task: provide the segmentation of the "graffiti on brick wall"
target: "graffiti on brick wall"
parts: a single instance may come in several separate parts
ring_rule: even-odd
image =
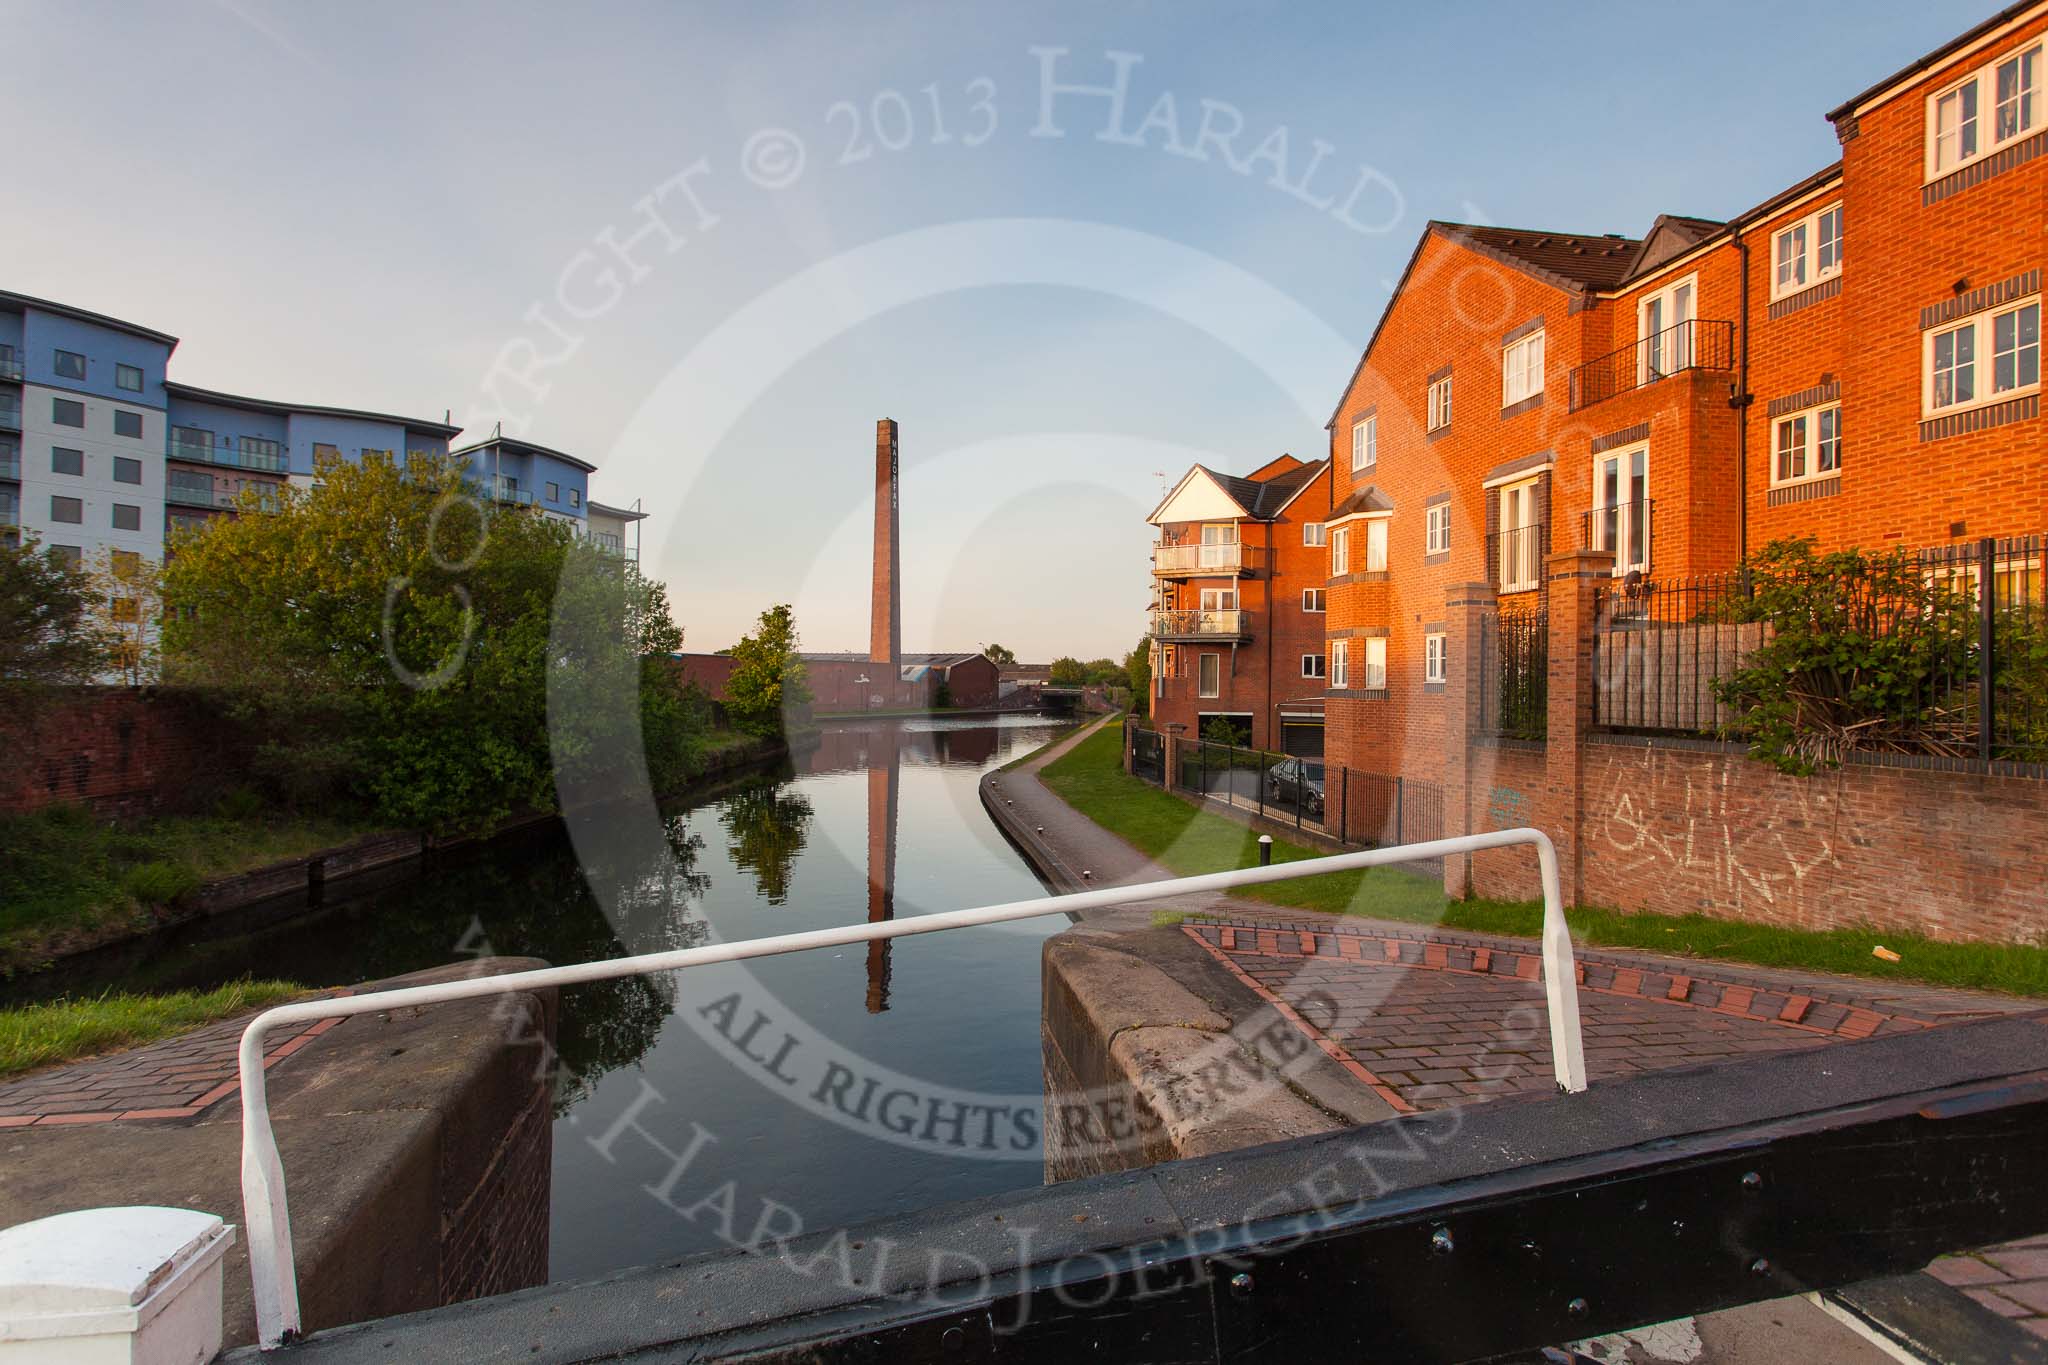
[[[1517,828],[1529,823],[1527,813],[1529,806],[1528,800],[1521,791],[1510,787],[1496,786],[1491,789],[1488,808],[1492,829],[1504,829]]]
[[[1713,759],[1617,748],[1588,762],[1588,787],[1602,797],[1587,810],[1589,854],[1603,869],[1588,868],[1589,881],[1597,877],[1605,894],[1636,906],[1651,902],[1660,908],[1714,912],[1747,909],[1786,921],[1827,918],[1828,906],[1808,904],[1809,880],[1842,867],[1837,804],[1827,781],[1790,781],[1749,769],[1746,760]],[[1776,789],[1761,801],[1754,784],[1768,782]]]

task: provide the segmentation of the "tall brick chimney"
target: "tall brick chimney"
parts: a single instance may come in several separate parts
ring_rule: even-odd
[[[895,666],[900,658],[899,518],[898,505],[898,429],[894,419],[882,419],[877,422],[875,456],[875,503],[870,662]],[[893,693],[893,677],[881,691]]]

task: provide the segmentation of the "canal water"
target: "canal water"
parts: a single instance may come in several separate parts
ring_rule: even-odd
[[[935,1094],[1041,1099],[1039,944],[1066,924],[1056,917],[576,988],[563,994],[551,1196],[551,1276],[573,1280],[709,1249],[1042,1183],[1036,1119],[995,1104],[942,1103]],[[283,918],[253,924],[235,917],[194,925],[70,974],[67,989],[92,989],[94,972],[134,989],[208,985],[254,973],[328,986],[382,978],[488,952],[568,963],[717,939],[746,938],[1035,897],[1045,890],[979,805],[980,774],[1057,736],[1065,723],[1041,716],[827,723],[819,744],[777,773],[742,781],[705,801],[664,811],[660,856],[600,866],[559,828],[500,840],[471,856]],[[801,1049],[837,1057],[824,1090],[781,1083]],[[635,923],[622,932],[600,906],[625,907]]]

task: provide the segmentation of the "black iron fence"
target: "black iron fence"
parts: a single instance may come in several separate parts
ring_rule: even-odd
[[[1748,718],[1722,700],[1724,684],[1783,629],[1799,629],[1816,642],[1802,657],[1796,681],[1801,724],[1833,731],[1834,750],[1863,749],[1938,758],[2048,763],[2048,539],[2032,535],[1951,545],[1920,551],[1903,576],[1877,569],[1841,577],[1823,598],[1831,615],[1820,620],[1802,598],[1760,590],[1769,581],[1748,570],[1673,580],[1620,579],[1596,592],[1593,650],[1595,726],[1603,730],[1743,739]]]
[[[1735,368],[1734,324],[1730,320],[1693,319],[1674,324],[1633,343],[1588,362],[1571,373],[1569,410],[1575,411],[1687,370],[1696,369],[1723,371]]]
[[[1165,736],[1139,728],[1132,737],[1133,769],[1141,778],[1360,848],[1377,847],[1444,837],[1443,795],[1441,785],[1411,778],[1366,772],[1316,758],[1295,756],[1202,740],[1184,740],[1177,744],[1171,773],[1166,773]]]
[[[1485,736],[1543,742],[1547,737],[1549,616],[1547,609],[1488,611],[1480,617],[1478,733]]]
[[[1608,731],[1697,735],[1721,734],[1738,719],[1718,698],[1716,684],[1733,674],[1766,637],[1763,623],[1751,620],[1751,593],[1747,574],[1733,573],[1655,580],[1636,576],[1617,580],[1595,592],[1593,724]]]

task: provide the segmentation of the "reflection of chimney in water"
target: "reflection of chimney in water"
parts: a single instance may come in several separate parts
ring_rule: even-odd
[[[879,765],[868,767],[868,921],[876,924],[894,919],[894,881],[900,762],[897,734],[893,726],[877,738],[888,750]],[[885,1012],[888,1007],[891,944],[885,940],[874,940],[868,944],[866,1009],[871,1013]]]

